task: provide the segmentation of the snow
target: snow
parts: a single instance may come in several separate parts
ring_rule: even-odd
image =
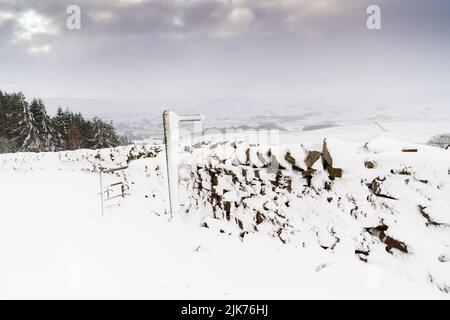
[[[338,298],[379,299],[402,298],[448,299],[450,280],[450,175],[450,152],[420,144],[431,131],[420,141],[414,136],[386,134],[368,137],[356,126],[343,132],[341,128],[328,129],[300,136],[295,133],[280,144],[253,146],[247,143],[237,143],[235,147],[229,142],[191,146],[180,154],[180,200],[183,210],[170,220],[165,171],[165,154],[162,146],[154,145],[121,147],[109,149],[51,153],[23,153],[0,155],[0,298],[88,298],[262,299],[329,299]],[[336,162],[332,167],[344,168],[343,177],[330,181],[320,159],[314,166],[315,170],[309,186],[299,170],[294,168],[284,156],[288,151],[295,160],[295,166],[306,170],[304,159],[309,151],[321,151],[324,137]],[[105,176],[105,183],[125,182],[127,196],[107,202],[105,216],[101,217],[98,168],[110,168],[129,165],[125,171]],[[371,229],[383,225],[388,227],[384,234],[407,245],[408,254],[394,248],[388,253],[379,231]],[[230,221],[224,216],[227,210],[217,207],[215,212],[208,200],[214,189],[224,202],[230,203]],[[271,147],[276,151],[277,159],[284,169],[272,170],[267,152]],[[255,212],[265,215],[264,221],[255,225]],[[378,180],[379,189],[375,193],[367,185]],[[364,160],[376,163],[373,169],[365,168]],[[418,148],[416,153],[401,152],[403,148]],[[211,176],[210,169],[215,170],[217,181]],[[376,193],[398,199],[381,198]],[[439,225],[429,225],[426,217]],[[203,189],[196,181],[201,176]],[[323,187],[330,182],[330,191]],[[278,181],[278,187],[269,181]]]

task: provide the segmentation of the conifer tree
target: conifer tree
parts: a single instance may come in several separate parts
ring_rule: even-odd
[[[93,148],[96,149],[111,147],[114,147],[120,144],[114,128],[111,123],[107,123],[103,121],[96,117],[93,120],[93,134],[94,132],[93,141]]]
[[[12,95],[11,111],[10,116],[11,120],[7,130],[14,135],[15,145],[21,151],[40,151],[42,147],[42,143],[36,123],[28,104],[25,99],[25,96],[21,93]]]
[[[43,143],[43,151],[55,151],[59,143],[59,138],[54,126],[53,122],[48,115],[43,102],[41,99],[37,100],[34,98],[30,106],[30,110],[33,115],[35,122],[39,132],[39,135]]]
[[[113,147],[128,142],[117,135],[112,123],[105,122],[98,118],[91,120],[85,119],[81,113],[74,113],[67,109],[64,111],[59,107],[56,114],[53,118],[48,115],[44,104],[41,99],[33,99],[29,105],[22,93],[16,93],[8,94],[0,91],[0,136],[2,147],[2,152],[27,151],[50,151],[85,148],[102,148]]]
[[[6,124],[6,117],[7,109],[6,96],[2,93],[4,92],[0,91],[0,137],[3,137],[5,141],[7,139]]]

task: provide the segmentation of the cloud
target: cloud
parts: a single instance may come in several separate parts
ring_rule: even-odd
[[[58,33],[58,29],[52,23],[48,18],[38,13],[33,10],[29,10],[24,12],[17,15],[17,22],[15,30],[15,41],[32,41],[35,35],[54,35]]]
[[[249,32],[264,34],[276,30],[280,32],[293,32],[306,20],[311,21],[318,17],[336,12],[336,2],[327,0],[172,0],[78,0],[76,4],[81,8],[82,18],[82,26],[81,35],[87,40],[102,36],[112,35],[117,39],[121,37],[136,36],[147,37],[152,36],[171,38],[175,35],[179,38],[201,37],[222,38],[230,38],[244,35]],[[14,20],[15,26],[14,37],[18,40],[30,40],[36,35],[58,36],[59,30],[64,37],[64,24],[67,17],[66,8],[74,1],[64,0],[59,1],[47,0],[34,1],[30,0],[0,0],[0,24],[7,20]],[[339,6],[344,8],[349,0],[342,0]]]
[[[10,20],[14,19],[14,14],[10,12],[6,12],[6,11],[4,12],[0,11],[0,26],[7,21]]]
[[[227,41],[236,38],[244,39],[246,37],[254,39],[271,37],[275,39],[286,36],[286,38],[299,37],[309,38],[323,35],[327,32],[340,32],[344,29],[352,33],[356,29],[365,31],[365,4],[371,4],[370,0],[357,1],[351,0],[186,0],[79,0],[75,1],[69,0],[0,0],[0,45],[7,43],[20,43],[25,49],[49,44],[53,48],[52,52],[57,52],[59,48],[67,46],[70,39],[72,49],[77,43],[80,47],[95,47],[100,39],[105,43],[114,43],[118,45],[130,39],[143,42],[154,38],[171,41],[197,39],[201,41]],[[66,7],[74,3],[81,8],[82,21],[81,30],[66,30],[65,23],[67,18]],[[379,0],[384,8],[391,5],[387,0]],[[407,2],[417,3],[417,0]]]
[[[119,5],[126,6],[130,5],[139,4],[145,2],[145,0],[115,0],[115,2]]]
[[[233,9],[222,22],[218,25],[217,29],[210,33],[210,36],[215,37],[222,38],[226,38],[238,36],[248,31],[255,19],[255,16],[251,10],[247,8],[238,7]]]
[[[111,20],[114,19],[115,15],[112,11],[104,10],[102,11],[94,11],[90,13],[89,14],[90,18],[96,22],[103,23],[101,22],[106,22]]]
[[[47,53],[51,51],[51,46],[48,44],[40,46],[32,46],[27,49],[27,52],[30,54],[40,54]]]
[[[59,31],[57,25],[54,24],[51,18],[32,9],[26,9],[22,10],[0,10],[0,25],[2,25],[3,32],[0,33],[0,41],[12,45],[25,49],[27,53],[33,54],[42,53],[47,53],[51,51],[51,45],[45,40],[56,37]]]

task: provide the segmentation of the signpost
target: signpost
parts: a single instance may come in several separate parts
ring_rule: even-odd
[[[167,110],[163,112],[164,141],[166,152],[166,160],[170,209],[171,217],[179,210],[178,167],[178,154],[179,132],[179,122],[197,122],[201,124],[205,117],[199,114],[189,115],[179,115],[174,112]]]

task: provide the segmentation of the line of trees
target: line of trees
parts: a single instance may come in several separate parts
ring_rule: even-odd
[[[74,113],[67,109],[64,112],[60,107],[55,116],[52,117],[47,113],[45,105],[41,99],[33,99],[31,103],[27,102],[25,96],[21,93],[4,93],[0,90],[0,153],[24,151],[31,151],[36,152],[47,151],[73,150],[82,148],[95,149],[113,147],[123,144],[129,143],[126,138],[118,136],[111,122],[106,122],[98,118],[94,118],[91,120],[84,118],[81,113]]]

